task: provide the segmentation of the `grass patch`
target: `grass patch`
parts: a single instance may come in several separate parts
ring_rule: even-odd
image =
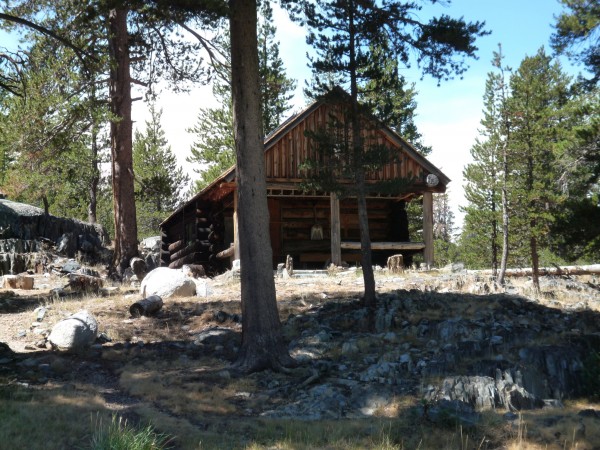
[[[13,385],[0,387],[0,448],[38,450],[82,448],[89,442],[89,437],[92,433],[92,426],[90,418],[95,415],[101,417],[108,416],[106,405],[100,397],[76,391],[70,391],[62,389],[42,390],[28,389]]]
[[[170,439],[167,435],[161,434],[157,434],[150,425],[140,429],[133,427],[124,419],[113,414],[110,424],[105,427],[100,420],[96,431],[92,437],[91,444],[91,450],[159,450],[166,449],[169,443]]]

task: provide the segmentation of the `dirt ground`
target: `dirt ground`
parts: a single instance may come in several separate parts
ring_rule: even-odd
[[[0,290],[0,343],[7,343],[13,353],[0,350],[0,389],[34,390],[39,394],[60,392],[60,404],[77,403],[75,398],[85,398],[85,405],[77,406],[79,413],[98,410],[120,414],[134,422],[159,424],[159,430],[177,436],[172,448],[472,448],[462,442],[438,447],[408,440],[396,446],[368,445],[364,438],[375,425],[364,421],[352,425],[354,433],[364,437],[356,446],[341,444],[332,446],[311,444],[305,435],[306,445],[273,446],[271,438],[262,439],[269,445],[253,447],[262,434],[293,435],[289,424],[271,431],[263,420],[256,420],[256,414],[286,401],[269,395],[275,385],[303,386],[311,379],[310,371],[300,369],[293,374],[255,374],[241,378],[232,376],[228,369],[235,356],[236,346],[214,346],[208,351],[206,346],[193,344],[195,337],[204,330],[217,327],[230,329],[241,337],[239,280],[225,277],[208,281],[209,296],[203,297],[168,298],[157,316],[134,318],[129,313],[130,305],[141,298],[137,288],[123,285],[106,285],[102,295],[54,297],[52,289],[65,286],[66,280],[58,276],[36,276],[34,290]],[[309,314],[315,307],[332,301],[347,302],[360,298],[363,288],[360,273],[352,272],[334,276],[302,277],[276,280],[278,307],[283,322],[291,315]],[[65,354],[46,347],[44,336],[60,320],[84,308],[98,319],[100,335],[98,343],[83,354]],[[376,276],[378,293],[415,289],[447,292],[455,289],[488,291],[494,287],[483,279],[470,285],[458,275],[416,272],[395,276],[380,273]],[[497,431],[477,431],[494,437],[486,447],[479,443],[482,434],[477,436],[479,448],[600,448],[600,441],[588,445],[569,445],[555,437],[545,441],[541,433],[530,429],[530,434],[536,433],[542,446],[499,446],[509,435],[513,442],[524,441],[522,431],[492,422]],[[559,303],[567,308],[581,301],[575,295],[562,295],[555,292],[538,298],[538,302],[554,307]],[[43,442],[27,448],[80,448],[83,440],[54,445]],[[527,291],[527,280],[512,280],[513,286],[522,293]],[[417,398],[398,399],[398,408],[419,403]],[[563,437],[578,423],[576,416],[563,431],[552,431]],[[583,277],[578,282],[598,287],[597,278]],[[398,429],[410,435],[416,424],[409,422]],[[421,442],[438,432],[421,431]],[[595,302],[591,307],[600,312],[600,302]],[[331,437],[331,429],[326,429],[323,434]],[[456,430],[451,430],[450,435],[456,436]]]

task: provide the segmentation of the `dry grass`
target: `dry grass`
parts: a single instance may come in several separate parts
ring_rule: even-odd
[[[88,443],[94,428],[94,418],[99,417],[110,418],[110,411],[103,399],[97,395],[74,390],[65,389],[59,386],[47,386],[43,389],[37,390],[27,389],[15,385],[2,387],[0,391],[0,448],[13,449],[43,450],[69,448],[84,448]]]
[[[208,327],[219,325],[212,316],[216,310],[239,314],[239,281],[231,280],[215,285],[210,298],[168,298],[160,315],[152,318],[131,319],[129,305],[140,298],[137,293],[124,292],[108,297],[88,296],[80,299],[46,300],[41,295],[29,298],[20,305],[15,301],[8,312],[0,309],[0,342],[9,342],[14,350],[21,351],[39,338],[31,330],[35,307],[41,305],[49,310],[41,325],[49,328],[59,320],[81,309],[89,309],[98,319],[101,328],[117,345],[106,345],[98,362],[114,368],[118,376],[114,388],[136,401],[129,406],[109,403],[98,387],[75,380],[68,387],[49,384],[38,388],[25,388],[10,384],[0,388],[0,448],[56,449],[63,448],[87,448],[97,415],[108,422],[116,410],[134,417],[141,423],[150,423],[158,432],[176,437],[172,444],[178,449],[449,449],[455,450],[480,449],[591,449],[600,445],[600,430],[597,419],[582,418],[576,414],[586,408],[600,409],[600,405],[586,402],[568,402],[564,409],[524,412],[518,421],[508,422],[502,417],[505,411],[487,411],[476,428],[464,429],[454,423],[433,424],[415,414],[416,396],[397,397],[388,405],[377,410],[374,417],[357,420],[321,421],[277,420],[259,417],[261,412],[288,399],[268,397],[260,374],[244,377],[228,376],[225,360],[198,353],[189,358],[180,358],[176,349],[165,351],[152,343],[173,342],[190,343],[193,335]],[[347,301],[358,298],[363,290],[357,273],[342,280],[330,277],[319,280],[294,279],[276,281],[281,319],[306,312],[311,308],[336,299]],[[469,302],[457,295],[437,299],[437,308],[417,304],[406,320],[417,326],[422,319],[434,320],[457,316],[467,318],[485,314],[501,301],[493,296],[469,297]],[[407,274],[378,278],[378,292],[383,293],[398,289],[393,279],[409,279]],[[358,354],[379,352],[370,339],[357,339]],[[269,379],[294,386],[294,376],[269,374]],[[436,284],[435,274],[417,274],[426,283]],[[339,347],[327,355],[334,361],[341,354]],[[558,294],[539,301],[549,305],[558,298]],[[339,328],[351,330],[355,323],[340,323]],[[20,329],[29,331],[24,338],[14,338]],[[556,335],[556,342],[564,341],[568,336]],[[423,380],[423,384],[439,382],[434,378]],[[147,346],[125,345],[143,341]],[[307,379],[299,374],[296,381]]]

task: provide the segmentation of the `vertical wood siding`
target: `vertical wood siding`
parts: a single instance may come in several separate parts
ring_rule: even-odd
[[[306,174],[301,168],[303,163],[308,159],[314,158],[314,151],[311,139],[304,134],[308,131],[313,132],[325,127],[332,116],[340,119],[340,112],[330,105],[322,105],[282,136],[278,140],[265,154],[266,174],[267,179],[283,181],[285,180],[294,181],[305,178]],[[365,178],[369,181],[389,180],[408,177],[422,178],[424,168],[387,137],[383,131],[372,128],[363,130],[363,138],[378,145],[384,145],[389,148],[397,150],[398,155],[395,161],[391,161],[379,170],[374,172],[369,172]]]

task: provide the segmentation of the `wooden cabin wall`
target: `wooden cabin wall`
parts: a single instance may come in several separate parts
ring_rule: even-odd
[[[306,174],[300,167],[308,159],[314,158],[311,139],[305,135],[305,131],[315,131],[326,126],[330,118],[330,114],[339,115],[330,105],[323,105],[283,136],[265,153],[266,175],[267,179],[282,181],[295,181],[305,178]],[[387,164],[380,171],[366,173],[366,181],[388,180],[413,176],[421,179],[423,175],[423,167],[402,151],[398,160]],[[365,137],[378,145],[386,145],[393,149],[398,147],[380,130],[367,129],[364,133],[371,135]]]
[[[192,266],[201,266],[206,273],[217,273],[223,270],[224,262],[217,260],[214,256],[224,249],[224,215],[216,209],[214,203],[198,201],[189,203],[186,207],[172,218],[169,223],[163,225],[162,232],[164,236],[162,240],[163,250],[161,257],[161,265],[167,266],[171,268],[179,268],[186,264]]]
[[[269,199],[270,229],[274,268],[279,263],[284,262],[287,255],[292,255],[296,261],[319,264],[323,264],[330,259],[330,202],[328,197],[314,198],[278,197]],[[408,241],[408,226],[404,206],[400,206],[398,201],[391,199],[369,199],[367,203],[368,207],[370,235],[372,241],[397,241],[399,236],[405,236]],[[341,237],[343,241],[360,241],[356,199],[345,199],[340,202]],[[315,223],[323,227],[323,240],[311,240],[311,229]],[[348,261],[357,261],[360,255],[355,252],[343,252],[342,259]]]

